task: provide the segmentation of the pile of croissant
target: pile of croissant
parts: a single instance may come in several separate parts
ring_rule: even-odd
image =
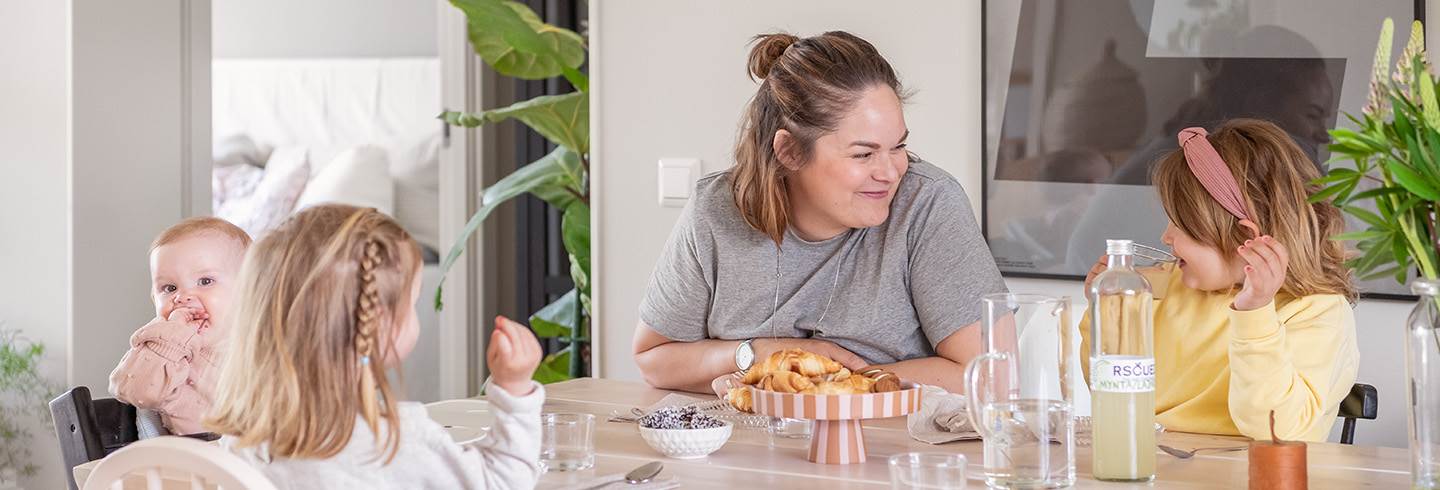
[[[895,374],[881,370],[872,370],[862,374],[853,373],[839,363],[825,356],[799,349],[788,349],[773,353],[763,362],[752,367],[742,378],[742,383],[764,390],[785,393],[828,395],[877,393],[901,390],[899,379]],[[745,412],[753,412],[753,401],[750,390],[742,386],[729,389],[727,398],[733,407]]]

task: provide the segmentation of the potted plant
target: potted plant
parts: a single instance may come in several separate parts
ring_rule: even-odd
[[[576,288],[529,317],[530,324],[539,338],[556,338],[568,346],[547,356],[536,371],[535,380],[546,383],[577,377],[583,373],[581,350],[587,344],[591,302],[590,265],[589,151],[588,77],[580,71],[588,56],[586,42],[578,33],[545,23],[526,5],[506,0],[451,0],[467,17],[469,39],[474,51],[501,75],[530,80],[564,77],[575,89],[564,95],[540,96],[504,107],[475,113],[445,112],[440,117],[448,124],[469,128],[513,119],[522,122],[557,146],[551,153],[519,169],[483,191],[481,204],[443,260],[441,271],[448,271],[464,249],[469,237],[499,205],[526,192],[534,195],[562,212],[562,240],[569,257],[571,277]],[[440,293],[437,289],[436,308],[441,309]]]
[[[39,468],[32,462],[31,445],[32,429],[36,427],[49,427],[53,422],[48,412],[47,403],[58,391],[55,384],[39,375],[39,364],[45,353],[44,346],[21,337],[17,331],[5,328],[0,323],[0,488],[18,488],[18,478],[33,477]]]
[[[1423,26],[1418,20],[1413,23],[1410,38],[1392,72],[1389,62],[1394,23],[1386,18],[1381,29],[1367,104],[1359,117],[1347,114],[1355,129],[1331,129],[1332,143],[1329,147],[1339,160],[1353,161],[1353,168],[1335,168],[1314,183],[1323,187],[1310,198],[1315,201],[1330,199],[1348,214],[1369,225],[1366,230],[1342,234],[1335,239],[1356,241],[1360,253],[1347,264],[1363,279],[1390,277],[1403,284],[1412,270],[1419,275],[1410,285],[1419,298],[1406,328],[1407,406],[1413,488],[1440,489],[1440,302],[1440,235],[1437,231],[1437,212],[1440,208],[1440,105],[1437,101],[1437,81],[1425,56]]]

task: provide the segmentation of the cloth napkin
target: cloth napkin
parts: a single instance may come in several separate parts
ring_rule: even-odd
[[[907,426],[909,434],[913,439],[930,444],[941,444],[957,441],[980,440],[981,436],[974,430],[969,419],[966,404],[966,396],[950,393],[939,387],[929,385],[922,387],[923,396],[920,409],[907,417]]]
[[[562,490],[616,490],[620,489],[633,490],[667,490],[681,487],[679,480],[673,476],[661,476],[641,484],[630,484],[625,481],[624,474],[617,473],[598,477],[595,479],[566,486],[558,487]]]

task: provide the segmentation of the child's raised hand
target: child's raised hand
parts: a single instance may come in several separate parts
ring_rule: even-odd
[[[1231,306],[1238,311],[1253,310],[1269,304],[1285,282],[1288,266],[1288,252],[1284,246],[1269,235],[1263,235],[1247,241],[1237,249],[1240,256],[1247,264],[1244,268],[1245,279],[1242,289]]]
[[[541,358],[541,347],[530,329],[500,315],[497,319],[487,350],[487,359],[493,384],[514,396],[524,396],[533,392],[532,378]]]

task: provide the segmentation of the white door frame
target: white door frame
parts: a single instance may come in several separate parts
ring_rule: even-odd
[[[470,238],[466,251],[449,271],[442,296],[445,307],[439,314],[440,342],[440,394],[444,399],[477,395],[487,372],[482,362],[486,339],[482,313],[487,293],[483,262],[485,226]],[[463,230],[465,224],[479,205],[479,195],[484,180],[482,131],[448,127],[440,153],[440,238],[442,259]],[[472,52],[467,35],[467,22],[463,13],[444,0],[437,0],[438,44],[441,72],[441,104],[448,110],[479,111],[482,107],[483,62]]]

